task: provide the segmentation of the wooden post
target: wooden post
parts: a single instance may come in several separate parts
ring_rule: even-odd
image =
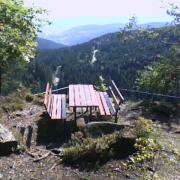
[[[68,138],[69,135],[67,129],[66,123],[66,119],[63,120],[63,121],[65,133],[67,136],[66,138]]]
[[[23,137],[24,137],[25,129],[25,127],[20,127],[20,133],[22,136]]]
[[[117,108],[115,115],[115,123],[117,123],[118,119],[118,110]]]
[[[90,123],[92,120],[92,107],[90,107]]]
[[[33,132],[33,127],[32,126],[28,126],[28,133],[26,142],[26,146],[30,149],[31,145],[31,141]]]
[[[75,129],[77,129],[77,120],[76,111],[76,107],[74,107],[74,115],[75,125]]]
[[[0,97],[2,93],[2,68],[0,64]]]

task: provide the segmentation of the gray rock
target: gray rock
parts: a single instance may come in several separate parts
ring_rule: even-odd
[[[83,127],[82,126],[81,131],[86,135],[84,136],[91,137],[99,137],[106,134],[110,134],[116,131],[119,131],[125,128],[125,126],[123,125],[118,124],[104,121],[100,121],[102,122],[91,122],[87,124]]]
[[[3,154],[8,154],[12,152],[12,149],[16,149],[17,147],[17,142],[14,136],[11,131],[10,131],[2,125],[0,123],[0,154],[5,155]]]

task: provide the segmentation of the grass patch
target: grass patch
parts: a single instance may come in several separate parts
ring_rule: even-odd
[[[26,100],[30,101],[32,98],[29,90],[27,89],[21,89],[23,90],[19,90],[13,93],[8,96],[3,97],[0,101],[1,101],[0,108],[0,112],[4,112],[8,113],[19,110],[23,110],[25,108],[26,104]]]

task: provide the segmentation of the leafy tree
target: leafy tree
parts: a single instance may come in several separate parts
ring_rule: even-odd
[[[180,7],[173,5],[171,5],[171,10],[166,11],[170,16],[174,17],[173,26],[174,27],[165,27],[163,32],[157,34],[156,38],[157,40],[161,39],[162,43],[168,45],[172,53],[168,56],[163,56],[161,57],[161,61],[154,65],[150,69],[146,70],[140,74],[140,79],[136,82],[138,82],[138,86],[139,88],[153,91],[163,93],[173,94],[176,95],[180,95],[180,11]]]
[[[11,63],[12,65],[15,61],[17,63],[23,64],[30,61],[35,55],[35,50],[36,44],[35,40],[42,24],[42,22],[40,18],[38,18],[38,15],[43,13],[45,11],[41,9],[28,8],[24,6],[23,0],[0,0],[0,55],[0,76]],[[0,83],[2,86],[1,82],[0,80]]]

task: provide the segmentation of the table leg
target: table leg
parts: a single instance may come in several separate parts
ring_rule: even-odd
[[[116,110],[115,117],[115,123],[117,123],[118,119],[118,110]]]
[[[77,120],[76,111],[76,107],[73,108],[74,114],[75,126],[76,130],[77,128]]]
[[[92,107],[90,107],[90,123],[92,120]]]

